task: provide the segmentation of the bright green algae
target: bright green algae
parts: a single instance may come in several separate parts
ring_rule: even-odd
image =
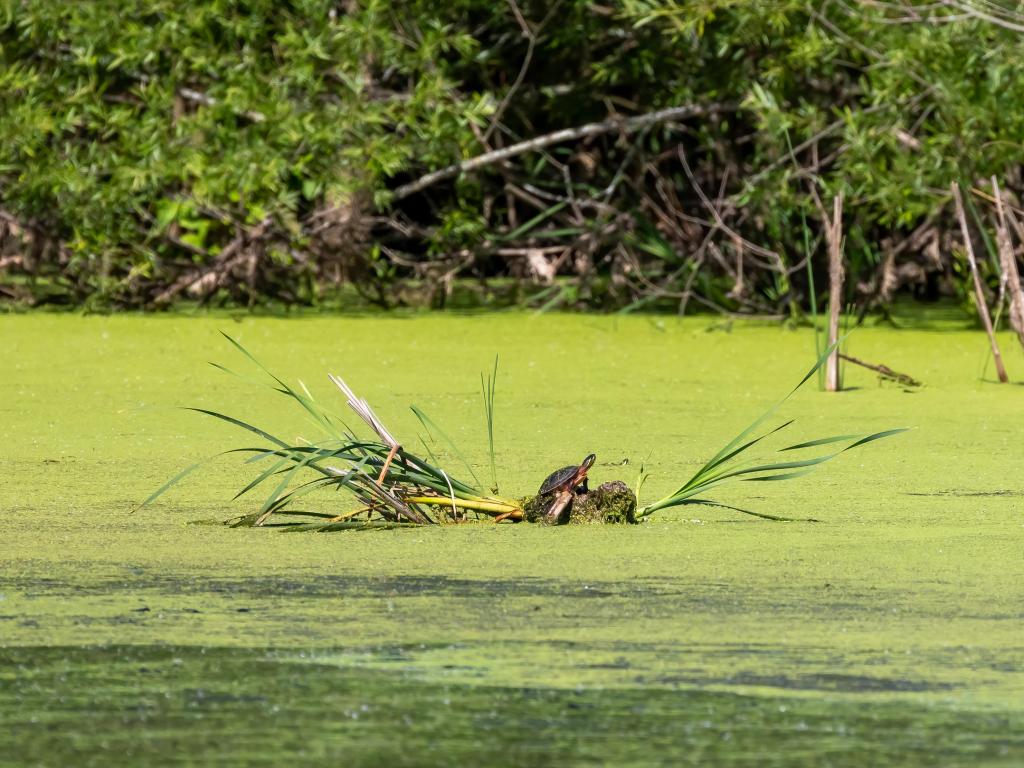
[[[326,372],[341,373],[401,437],[420,432],[407,404],[415,402],[446,427],[486,479],[486,443],[478,374],[500,353],[497,434],[500,489],[509,496],[531,492],[552,469],[597,452],[591,483],[620,478],[632,483],[641,461],[653,472],[642,502],[665,494],[797,380],[813,361],[811,333],[752,323],[724,332],[707,319],[508,316],[248,319],[231,318],[18,316],[0,317],[0,501],[5,529],[0,551],[0,720],[17,726],[0,737],[0,760],[129,762],[162,749],[195,756],[216,747],[227,757],[282,759],[301,742],[309,759],[373,762],[375,754],[429,763],[425,743],[457,757],[534,764],[540,752],[566,760],[621,762],[818,763],[826,752],[832,764],[1020,763],[1024,758],[1023,557],[1024,389],[979,381],[986,346],[982,335],[948,325],[912,330],[858,329],[850,352],[910,373],[928,385],[917,393],[878,384],[870,372],[848,368],[850,391],[834,396],[807,388],[779,415],[799,417],[792,438],[913,425],[914,432],[849,453],[811,477],[785,484],[740,484],[719,495],[727,503],[768,513],[820,519],[820,523],[771,523],[701,506],[670,512],[640,526],[478,526],[322,535],[186,525],[251,511],[260,499],[228,501],[251,475],[232,458],[218,461],[148,509],[131,515],[134,504],[194,459],[253,441],[224,424],[164,406],[196,404],[249,419],[291,438],[314,432],[283,398],[208,368],[207,359],[249,371],[216,332],[232,333],[273,369],[331,398]],[[1024,358],[1006,336],[1008,367],[1020,380]],[[319,497],[321,508],[348,508],[346,498]],[[108,733],[133,724],[131,743]]]

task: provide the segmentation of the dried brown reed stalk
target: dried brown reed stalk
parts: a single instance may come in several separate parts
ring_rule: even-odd
[[[998,377],[1000,382],[1007,383],[1008,378],[995,335],[980,277],[965,214],[959,185],[954,181],[951,186],[957,214],[964,242],[965,250],[973,280],[978,311],[989,340]]]
[[[825,387],[827,391],[839,391],[841,387],[840,367],[838,342],[840,313],[842,304],[842,289],[844,280],[842,230],[843,195],[839,193],[833,198],[833,210],[831,222],[825,220],[825,231],[829,255],[829,322],[827,343],[833,350],[826,364]]]
[[[993,175],[991,181],[996,203],[998,216],[997,241],[1001,271],[1001,284],[1005,288],[1009,303],[1009,321],[1020,342],[1024,347],[1024,288],[1022,288],[1020,276],[1009,229],[1009,222],[1016,224],[1011,210],[1004,206],[1002,195],[996,179]]]

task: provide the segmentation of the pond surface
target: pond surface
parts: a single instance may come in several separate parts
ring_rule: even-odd
[[[662,497],[796,382],[814,361],[812,333],[763,324],[722,325],[711,319],[510,315],[298,318],[0,316],[0,718],[0,764],[107,765],[214,762],[379,765],[439,764],[1021,765],[1024,756],[1024,386],[991,384],[984,337],[949,320],[856,330],[848,351],[925,381],[917,392],[881,383],[867,370],[847,368],[849,391],[832,395],[807,386],[778,416],[797,419],[786,441],[909,425],[914,431],[849,453],[805,479],[724,487],[716,499],[760,512],[822,521],[774,523],[706,506],[667,511],[641,526],[536,527],[510,524],[309,535],[198,524],[254,511],[262,497],[231,498],[253,475],[231,456],[213,462],[146,510],[132,511],[154,488],[192,461],[254,441],[228,425],[171,406],[190,405],[231,413],[291,439],[318,435],[285,398],[207,366],[212,359],[248,376],[255,372],[217,333],[233,334],[274,371],[333,399],[326,372],[341,373],[406,443],[422,432],[407,405],[416,403],[445,427],[482,478],[490,475],[479,375],[500,354],[495,448],[502,494],[529,494],[551,470],[596,452],[592,480],[635,480],[641,463],[652,473],[643,500]],[[1001,339],[1012,378],[1024,380],[1024,356],[1008,334]],[[346,511],[347,498],[310,496],[309,508]]]

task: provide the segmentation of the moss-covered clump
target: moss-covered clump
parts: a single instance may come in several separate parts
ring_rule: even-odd
[[[554,494],[546,494],[527,497],[521,500],[521,506],[523,510],[523,520],[527,522],[536,523],[546,523],[546,514],[554,500]]]
[[[632,490],[622,481],[605,482],[596,489],[575,496],[569,511],[568,522],[576,524],[589,523],[634,523],[637,500]]]
[[[623,481],[611,481],[603,484],[597,488],[586,492],[574,494],[567,511],[562,514],[558,523],[582,524],[599,523],[634,523],[637,500],[632,490]],[[546,494],[526,498],[521,502],[524,513],[523,519],[528,522],[548,524],[547,513],[555,499],[555,494]]]

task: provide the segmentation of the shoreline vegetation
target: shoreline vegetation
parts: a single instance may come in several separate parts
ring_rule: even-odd
[[[1019,20],[958,2],[920,7],[868,2],[854,12],[839,2],[816,7],[792,0],[766,7],[728,2],[520,2],[404,3],[400,15],[375,2],[355,4],[249,2],[242,8],[204,0],[183,8],[137,1],[114,9],[100,2],[15,4],[0,14],[0,149],[0,303],[10,308],[66,306],[97,310],[174,308],[184,300],[215,307],[316,306],[346,292],[360,306],[519,306],[542,310],[695,312],[799,318],[830,302],[855,315],[888,318],[896,299],[952,300],[975,312],[986,304],[1024,340],[1024,296],[1020,284],[1022,186],[1017,148],[1022,129],[1012,98],[1024,91]],[[963,216],[957,217],[953,182],[962,190]],[[828,211],[841,198],[841,217]]]
[[[291,520],[282,524],[289,531],[332,531],[477,522],[590,523],[639,523],[661,510],[687,505],[707,505],[775,521],[792,520],[723,504],[705,495],[729,481],[770,482],[801,478],[846,451],[907,431],[904,427],[867,434],[845,434],[807,440],[775,449],[783,458],[753,458],[745,453],[793,424],[793,419],[765,431],[761,427],[834,357],[838,344],[831,344],[797,385],[717,452],[694,475],[666,497],[641,506],[639,500],[647,476],[642,465],[633,490],[621,480],[607,482],[590,491],[583,480],[595,457],[589,455],[577,475],[572,467],[563,468],[567,482],[552,482],[553,474],[535,495],[516,498],[499,496],[494,447],[494,413],[498,368],[497,357],[490,375],[480,374],[493,482],[486,493],[478,475],[446,432],[418,407],[410,406],[425,432],[419,438],[428,459],[409,450],[390,432],[365,399],[360,398],[344,380],[332,374],[329,378],[345,396],[347,405],[372,433],[372,438],[359,437],[345,422],[345,417],[317,401],[302,382],[297,390],[271,372],[233,337],[222,334],[244,357],[267,377],[266,385],[295,402],[323,436],[291,445],[255,425],[203,407],[190,410],[230,423],[270,443],[269,447],[231,449],[222,453],[248,455],[246,463],[263,467],[235,496],[235,500],[266,483],[273,489],[258,511],[225,521],[229,526],[263,527],[274,516]],[[344,491],[358,502],[355,509],[336,514],[297,508],[295,504],[312,493],[325,490]],[[462,480],[443,468],[431,445],[444,445],[473,480]],[[161,486],[139,506],[146,507],[209,460],[188,466]],[[827,448],[826,452],[808,457],[806,451]],[[221,364],[211,364],[219,370],[237,376]]]

